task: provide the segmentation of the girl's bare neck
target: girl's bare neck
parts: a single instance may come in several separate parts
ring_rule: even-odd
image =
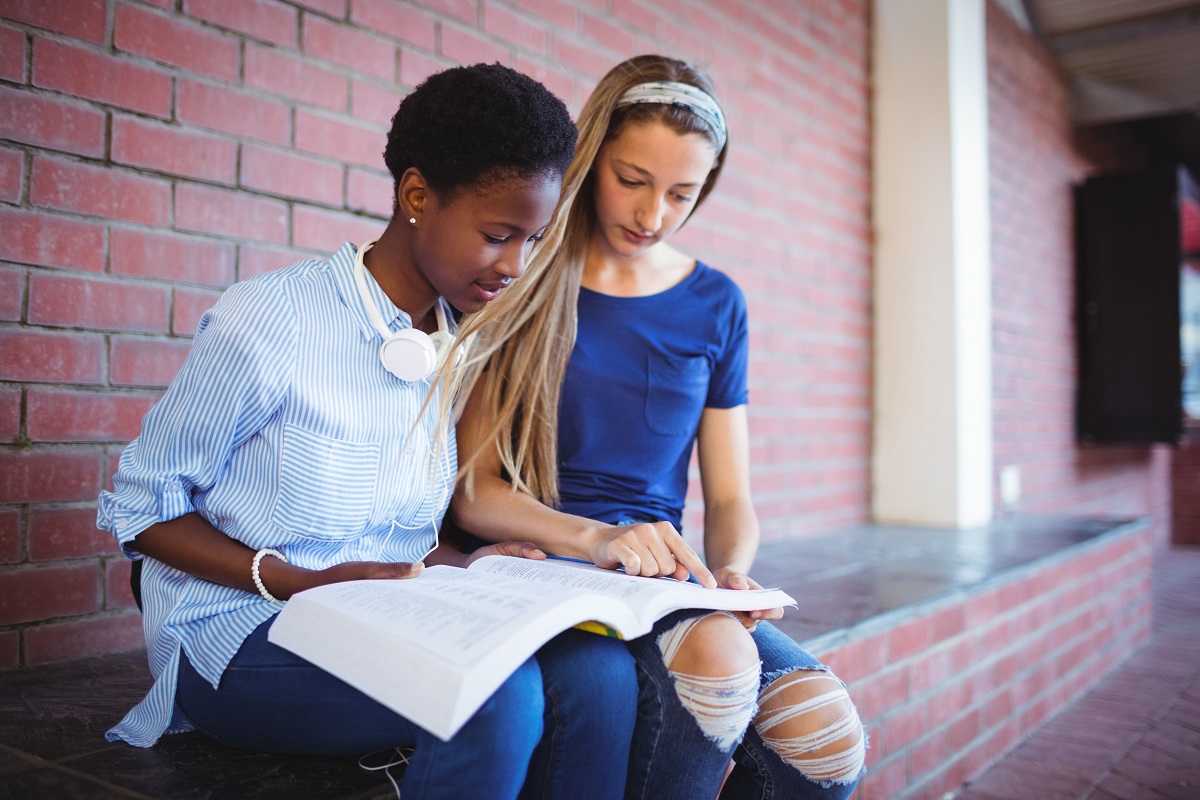
[[[408,255],[410,251],[403,231],[397,231],[395,224],[389,224],[375,245],[365,255],[365,264],[369,271],[391,301],[409,316],[414,328],[428,332],[437,328],[432,308],[437,299],[437,294],[412,263]]]
[[[642,297],[660,293],[680,283],[695,269],[696,261],[663,242],[634,257],[624,258],[601,252],[595,246],[589,250],[583,271],[582,286],[590,290],[609,295],[623,297]]]

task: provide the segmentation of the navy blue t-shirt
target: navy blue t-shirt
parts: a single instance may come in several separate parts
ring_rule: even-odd
[[[582,288],[578,305],[578,334],[564,380],[559,418],[559,487],[563,512],[616,524],[624,519],[667,520],[679,527],[686,495],[688,465],[704,407],[729,408],[747,403],[748,332],[745,299],[736,284],[722,273],[701,263],[680,283],[659,294],[641,297],[614,297]]]

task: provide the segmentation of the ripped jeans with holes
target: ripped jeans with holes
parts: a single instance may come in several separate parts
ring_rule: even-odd
[[[665,798],[721,798],[725,800],[843,800],[851,795],[862,775],[865,735],[844,687],[817,659],[768,622],[759,622],[752,635],[762,667],[748,698],[742,674],[731,674],[723,681],[696,681],[694,676],[676,675],[666,667],[688,621],[712,612],[682,611],[662,618],[651,633],[627,643],[638,667],[639,703],[625,798],[661,800]],[[799,701],[783,700],[788,696],[800,697]]]

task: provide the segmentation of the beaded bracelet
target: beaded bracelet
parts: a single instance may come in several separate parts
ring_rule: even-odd
[[[268,601],[274,603],[282,602],[271,594],[265,587],[260,575],[260,563],[263,557],[269,555],[274,557],[288,564],[287,558],[281,553],[273,549],[268,548],[264,548],[257,551],[253,559],[251,571],[253,580],[261,596]]]

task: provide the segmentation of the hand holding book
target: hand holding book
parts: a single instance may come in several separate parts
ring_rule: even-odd
[[[286,600],[299,592],[325,585],[352,581],[409,579],[421,574],[425,567],[440,564],[465,568],[478,559],[491,555],[500,555],[537,560],[545,559],[546,555],[530,542],[511,541],[485,546],[470,554],[464,554],[450,546],[440,546],[427,556],[425,562],[395,562],[355,561],[342,563],[320,570],[310,570],[272,558],[260,561],[261,578],[274,596],[281,600]]]
[[[747,574],[728,568],[721,568],[713,571],[720,587],[736,590],[763,589],[761,585]],[[753,631],[759,621],[778,619],[783,617],[783,607],[777,608],[760,609],[744,612],[732,612],[743,624],[748,630]]]

